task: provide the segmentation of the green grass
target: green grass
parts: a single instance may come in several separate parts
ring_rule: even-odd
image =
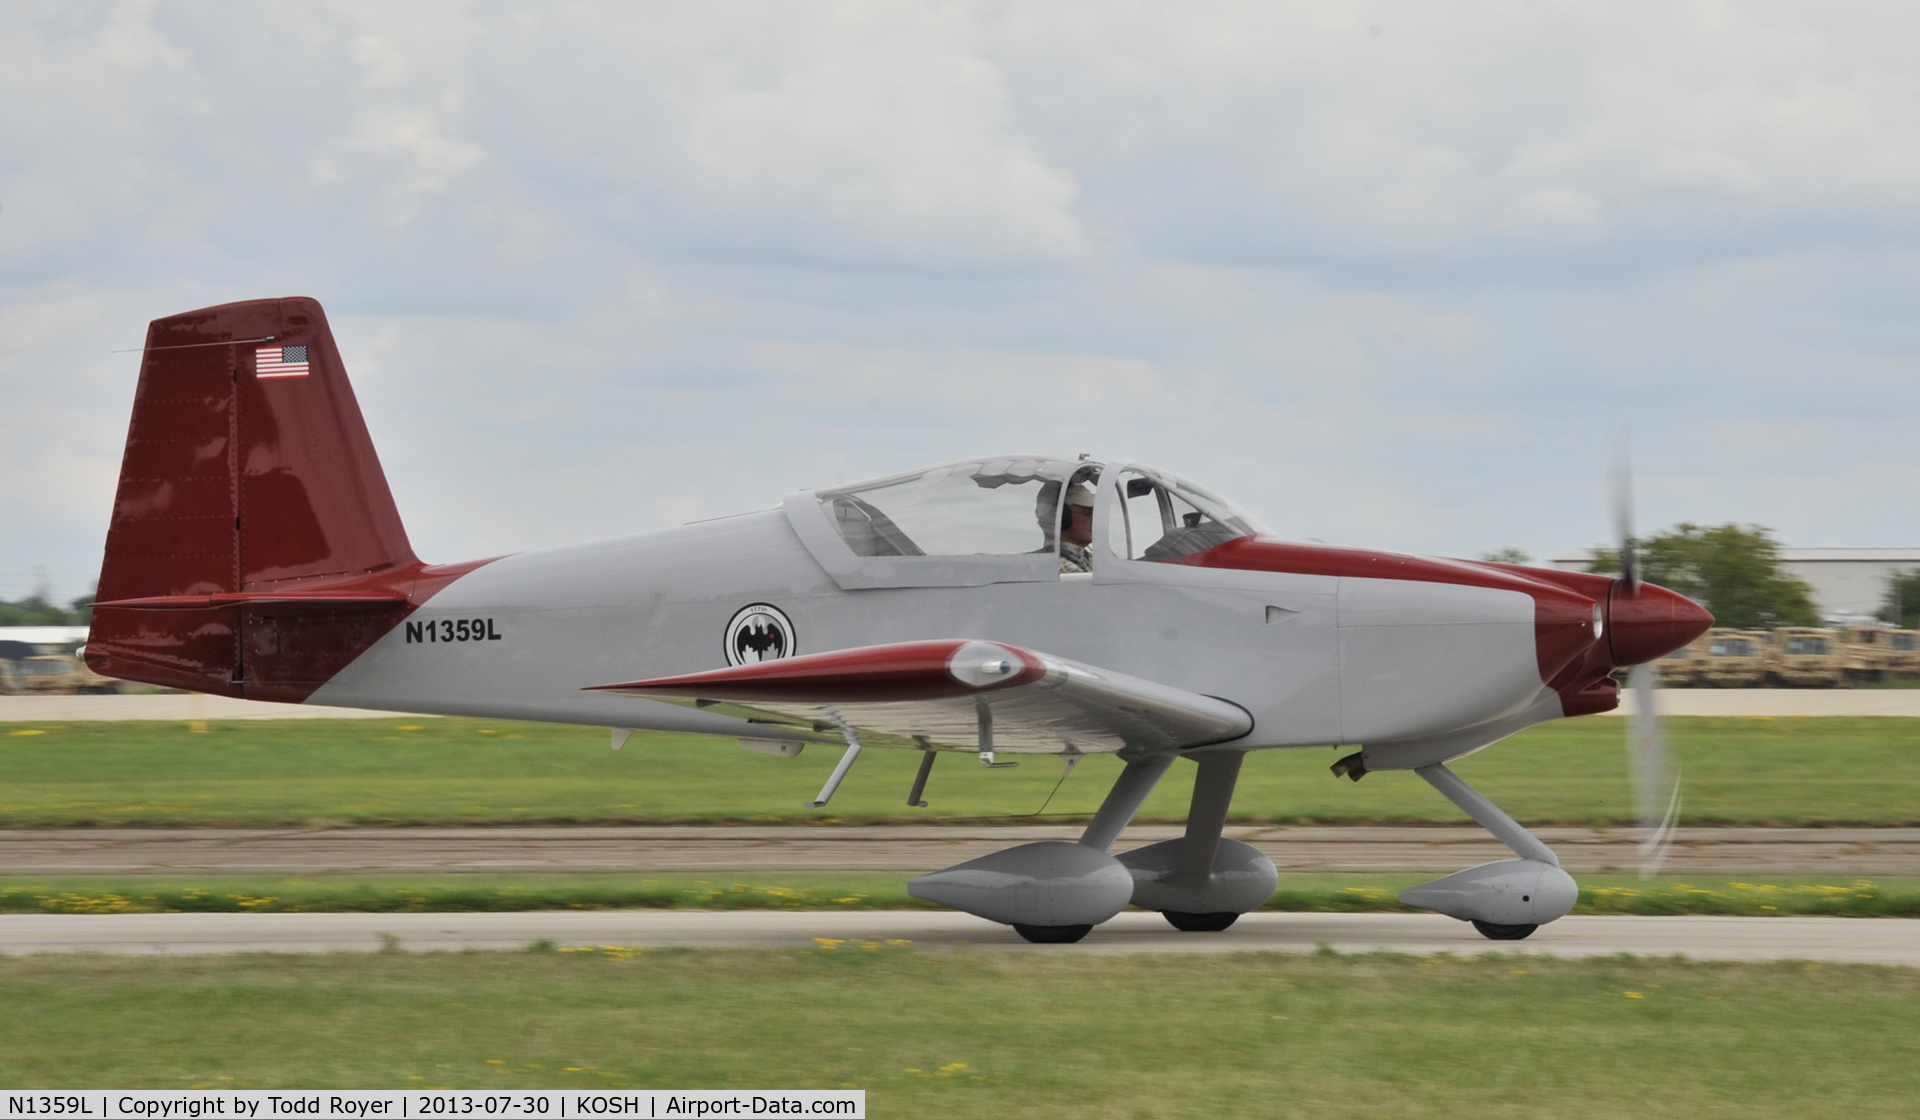
[[[0,913],[277,912],[435,912],[588,909],[762,909],[785,910],[942,909],[907,895],[907,874],[866,873],[698,874],[646,874],[267,877],[83,876],[0,878]],[[1804,914],[1862,917],[1920,917],[1920,877],[1847,878],[1815,877],[1664,876],[1647,882],[1631,876],[1580,876],[1581,899],[1574,913],[1787,915]],[[1284,875],[1268,910],[1334,912],[1411,911],[1396,902],[1399,890],[1435,877],[1432,873]]]
[[[873,1117],[1038,1117],[1685,1117],[1689,1120],[1911,1116],[1920,1085],[1911,1045],[1920,1028],[1920,970],[1797,964],[1689,964],[1675,961],[1305,955],[1101,956],[843,948],[796,952],[561,952],[154,958],[60,955],[0,960],[0,1079],[6,1086],[111,1085],[116,1087],[865,1088]]]
[[[1056,759],[1029,759],[1016,769],[985,771],[966,755],[943,755],[935,769],[925,811],[905,807],[917,753],[874,749],[866,752],[828,810],[804,810],[841,752],[823,745],[787,761],[742,751],[729,740],[659,734],[637,736],[619,753],[608,749],[606,731],[565,726],[454,719],[214,722],[203,734],[171,721],[8,725],[0,733],[0,827],[191,825],[560,823],[990,821],[1085,819],[1104,797],[1119,764],[1107,756],[1086,759],[1037,818],[1061,772]],[[1676,718],[1668,721],[1668,739],[1685,770],[1685,823],[1920,825],[1920,719],[1831,717],[1799,719]],[[1632,820],[1622,719],[1590,718],[1541,726],[1458,763],[1457,770],[1520,820],[1531,823],[1621,824]],[[1356,784],[1333,778],[1326,769],[1341,753],[1325,748],[1255,753],[1246,764],[1232,811],[1236,822],[1459,822],[1459,812],[1410,772],[1377,773]],[[1183,821],[1195,767],[1179,765],[1145,805],[1141,821]]]
[[[84,876],[0,878],[0,913],[279,912],[452,912],[581,909],[744,909],[765,910],[942,909],[907,896],[905,873],[798,873],[774,874],[559,874],[277,877],[273,876]]]
[[[1648,881],[1631,875],[1576,875],[1580,893],[1573,914],[1789,916],[1804,915],[1920,918],[1920,877],[1841,878],[1809,876],[1660,876]],[[1354,912],[1373,911],[1417,911],[1396,902],[1399,890],[1437,877],[1427,872],[1355,875],[1283,875],[1277,893],[1262,909],[1284,911]]]

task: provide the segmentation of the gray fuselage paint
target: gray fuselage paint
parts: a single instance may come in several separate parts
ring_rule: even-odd
[[[842,589],[814,558],[782,512],[774,509],[647,534],[507,556],[458,579],[421,607],[413,619],[491,618],[502,640],[448,645],[409,644],[402,627],[387,635],[310,698],[315,704],[771,738],[775,730],[673,704],[580,691],[586,686],[691,673],[725,666],[726,624],[744,605],[771,603],[793,620],[795,653],[924,639],[978,638],[1018,645],[1231,701],[1254,716],[1254,730],[1235,746],[1260,748],[1422,738],[1498,721],[1527,706],[1540,691],[1529,598],[1516,592],[1416,582],[1212,569],[1100,557],[1094,576],[968,586]]]

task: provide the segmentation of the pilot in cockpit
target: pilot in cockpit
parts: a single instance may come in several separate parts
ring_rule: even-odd
[[[1058,533],[1059,571],[1063,574],[1091,572],[1091,555],[1089,549],[1093,531],[1094,491],[1083,482],[1076,480],[1067,487]],[[1054,508],[1060,491],[1058,481],[1042,486],[1036,505],[1036,514],[1042,529],[1049,539],[1048,550],[1052,548]]]

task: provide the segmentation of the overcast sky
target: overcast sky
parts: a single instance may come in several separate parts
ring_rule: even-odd
[[[1630,416],[1642,523],[1756,521],[1792,545],[1920,545],[1920,7],[1895,3],[909,4],[90,3],[12,0],[0,21],[0,598],[26,594],[40,567],[62,599],[86,591],[97,572],[137,368],[147,320],[220,301],[303,293],[324,302],[417,552],[439,562],[639,531],[775,504],[787,492],[983,453],[1028,449],[1143,459],[1206,482],[1291,536],[1458,556],[1513,545],[1543,557],[1603,541],[1611,427]]]

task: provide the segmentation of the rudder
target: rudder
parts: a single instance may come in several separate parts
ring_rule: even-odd
[[[412,551],[321,306],[307,297],[231,303],[154,320],[149,328],[98,590],[87,661],[102,673],[180,687],[273,699],[299,699],[405,616],[422,566]],[[281,634],[304,634],[298,651],[282,647]]]

